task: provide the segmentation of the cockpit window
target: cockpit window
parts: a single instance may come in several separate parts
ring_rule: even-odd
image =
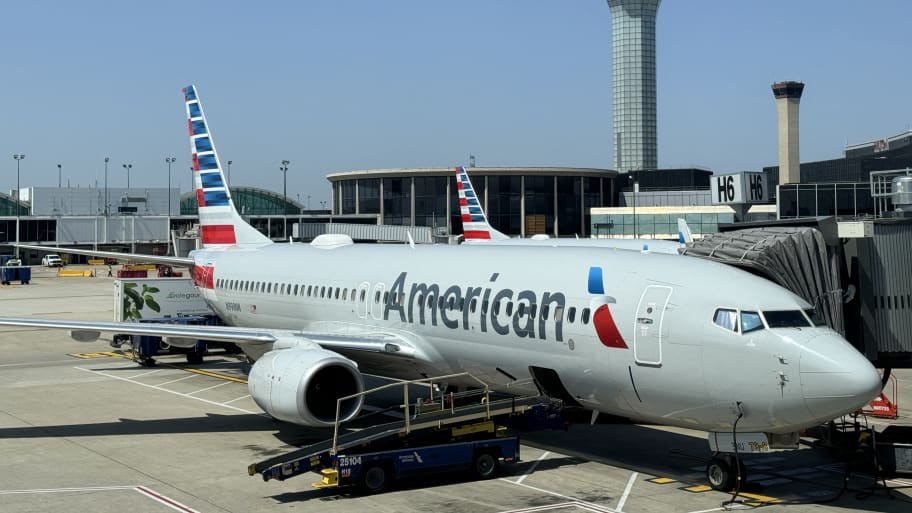
[[[737,323],[738,319],[736,310],[730,309],[717,309],[714,316],[714,323],[719,326],[725,329],[736,332],[738,331],[738,327]]]
[[[811,321],[813,325],[818,326],[827,326],[826,320],[822,316],[818,310],[814,309],[809,309],[804,311],[807,316]]]
[[[763,329],[764,325],[758,312],[742,311],[740,315],[742,333],[746,333],[757,330]]]
[[[797,328],[812,327],[811,323],[806,318],[802,311],[798,310],[790,310],[786,311],[764,311],[762,316],[766,319],[767,325],[771,328]]]

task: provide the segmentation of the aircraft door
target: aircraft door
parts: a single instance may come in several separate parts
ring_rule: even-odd
[[[357,313],[360,318],[367,318],[368,310],[369,301],[371,301],[371,297],[369,297],[370,288],[370,284],[366,281],[359,284],[356,294],[356,309]]]
[[[637,310],[635,324],[634,347],[634,355],[637,365],[656,366],[662,366],[662,343],[667,337],[667,329],[663,328],[663,323],[668,302],[673,290],[670,286],[651,285],[646,287],[641,297]]]
[[[379,320],[383,319],[383,312],[385,305],[384,298],[384,294],[386,287],[384,283],[376,283],[374,286],[370,294],[366,299],[370,302],[370,311],[371,315],[375,320]]]

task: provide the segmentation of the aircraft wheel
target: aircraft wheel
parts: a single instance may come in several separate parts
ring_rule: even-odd
[[[711,487],[718,491],[728,492],[732,490],[734,486],[736,478],[735,472],[732,466],[727,459],[719,457],[715,457],[707,464],[706,471],[707,479]]]
[[[473,459],[473,470],[476,476],[481,479],[490,479],[496,475],[499,467],[497,457],[493,454],[489,452],[478,452]]]
[[[382,464],[372,464],[363,471],[361,483],[364,490],[368,493],[379,493],[384,491],[388,488],[391,481],[390,471]]]

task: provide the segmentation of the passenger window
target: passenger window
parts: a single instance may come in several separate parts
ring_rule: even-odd
[[[493,311],[494,315],[499,315],[500,313],[501,301],[496,301],[498,302],[493,303]],[[472,305],[472,312],[476,311],[475,310],[475,301],[473,298]]]
[[[730,309],[717,309],[714,315],[713,323],[725,329],[736,332],[738,331],[737,320],[737,314],[736,310]]]
[[[347,300],[348,289],[346,288],[344,288],[342,294],[342,300]]]
[[[389,294],[388,292],[384,292],[383,297],[383,302],[384,304],[388,304],[389,302]]]
[[[508,317],[513,315],[513,303],[512,301],[508,301],[506,305],[506,316],[508,316]]]
[[[297,283],[294,287],[294,291],[293,293],[294,295],[298,295],[298,286]]]
[[[533,304],[529,304],[529,314],[530,318],[534,319],[536,315],[537,309],[537,305]]]
[[[472,313],[476,312],[477,308],[477,302],[478,302],[477,298],[473,298],[470,303],[470,309]],[[495,314],[497,309],[497,305],[495,305]]]
[[[546,320],[548,319],[549,307],[548,305],[543,305],[545,306],[542,306],[541,314],[541,318],[542,320]]]
[[[556,321],[560,321],[562,317],[563,311],[563,307],[559,306],[556,306],[554,312],[553,319]]]
[[[366,297],[366,290],[362,289],[360,295],[360,301],[364,302]]]
[[[526,304],[520,302],[518,305],[518,310],[517,315],[521,317],[525,315],[525,310]]]
[[[575,318],[576,308],[574,307],[570,307],[568,311],[568,315],[567,318],[568,322],[572,323],[575,322]]]
[[[764,329],[764,327],[761,319],[759,313],[755,312],[742,311],[740,316],[742,333],[747,333],[752,331]]]
[[[589,318],[590,312],[589,308],[584,308],[581,313],[581,321],[584,325],[589,323]]]

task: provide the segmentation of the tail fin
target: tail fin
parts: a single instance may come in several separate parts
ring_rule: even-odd
[[[236,246],[258,246],[272,243],[270,239],[258,231],[241,218],[233,204],[229,188],[224,176],[195,87],[191,85],[183,89],[190,137],[194,179],[193,185],[196,192],[201,230],[201,239],[204,248],[222,248]]]
[[[679,231],[679,242],[682,244],[693,242],[693,236],[688,224],[685,219],[679,218],[677,220]]]
[[[472,242],[509,239],[508,236],[494,229],[490,226],[478,200],[473,187],[463,165],[455,168],[457,179],[457,187],[465,242]]]

